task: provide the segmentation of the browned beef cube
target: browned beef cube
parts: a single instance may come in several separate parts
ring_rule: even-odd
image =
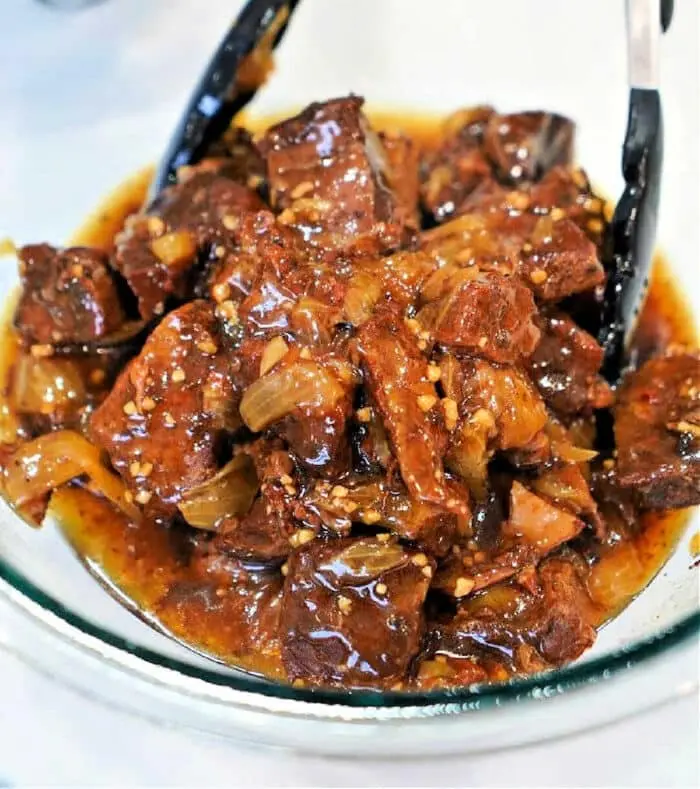
[[[339,534],[348,534],[353,522],[386,528],[399,537],[416,543],[433,556],[444,556],[456,541],[466,534],[469,524],[469,505],[467,492],[453,480],[447,482],[455,501],[462,504],[462,512],[455,506],[450,509],[427,502],[411,498],[403,483],[388,477],[349,479],[340,485],[324,482],[317,483],[304,498],[304,502],[309,509],[318,513],[322,521],[333,531]]]
[[[498,179],[513,182],[538,180],[553,166],[570,164],[573,152],[574,124],[568,119],[562,116],[539,111],[532,111],[505,115],[491,115],[483,132],[484,150],[493,163]]]
[[[304,520],[305,511],[299,504],[297,496],[301,490],[293,459],[280,441],[261,439],[240,450],[253,458],[260,487],[259,495],[253,503],[249,512],[242,516],[225,518],[221,523],[211,545],[211,550],[242,558],[268,562],[285,558],[301,540],[313,537],[313,531],[309,529],[308,519]],[[295,514],[301,516],[301,523],[295,519]],[[303,527],[307,527],[304,532],[297,531]]]
[[[398,316],[402,316],[407,308],[415,302],[423,284],[436,267],[434,260],[426,253],[420,250],[413,251],[403,250],[390,255],[374,259],[365,258],[354,260],[344,297],[343,306],[343,319],[358,327],[371,318],[377,308],[388,307],[395,311]]]
[[[486,411],[493,425],[493,445],[496,449],[505,450],[526,447],[542,431],[547,421],[547,412],[543,401],[526,376],[516,367],[498,365],[482,359],[466,359],[459,362],[458,381],[451,381],[450,390],[458,405],[460,416],[469,419],[481,411],[480,417],[487,420]]]
[[[600,250],[607,225],[604,200],[594,193],[587,175],[582,169],[556,166],[538,182],[520,184],[516,190],[502,185],[493,179],[486,179],[471,193],[462,206],[460,213],[485,212],[504,212],[512,216],[521,214],[539,216],[552,214],[556,218],[565,216],[580,228]]]
[[[405,134],[398,134],[380,133],[380,137],[385,153],[387,162],[386,179],[395,196],[397,206],[396,210],[399,223],[417,231],[420,225],[419,208],[419,158],[420,152],[417,143]]]
[[[247,427],[255,433],[268,429],[285,439],[299,461],[316,475],[333,476],[347,469],[349,459],[349,447],[346,431],[346,423],[352,412],[352,393],[360,375],[342,356],[320,354],[313,360],[309,351],[302,357],[297,347],[290,348],[278,337],[270,343],[281,341],[283,355],[269,369],[265,366],[261,367],[262,374],[246,388],[241,402],[240,413]],[[264,351],[260,363],[268,365]]]
[[[532,377],[548,405],[561,415],[571,415],[611,406],[613,398],[612,390],[599,373],[603,358],[603,349],[592,336],[579,327],[564,313],[554,312],[542,316],[540,323],[542,334],[539,344],[527,363]]]
[[[421,197],[426,210],[430,212],[436,221],[441,222],[461,212],[461,206],[476,187],[491,175],[491,167],[482,149],[483,133],[489,119],[494,113],[493,108],[484,105],[456,112],[445,122],[440,142],[437,148],[426,152],[421,163]]]
[[[451,269],[443,267],[448,263],[459,268],[475,267],[480,270],[497,271],[504,274],[517,273],[541,301],[558,301],[571,294],[591,290],[605,281],[605,275],[595,246],[575,224],[561,215],[553,213],[545,216],[502,209],[500,202],[498,207],[465,214],[445,224],[424,233],[422,247],[444,269],[436,273],[436,278],[444,278]]]
[[[559,209],[584,232],[597,247],[601,247],[608,222],[605,215],[605,201],[596,195],[585,172],[581,168],[555,167],[545,175],[543,179],[526,190],[529,200],[529,211],[539,214]]]
[[[349,388],[343,397],[327,408],[316,407],[305,409],[286,418],[276,431],[284,438],[300,463],[312,474],[328,478],[334,478],[348,469],[350,464],[350,451],[347,432],[347,424],[352,412],[352,393]]]
[[[227,350],[211,305],[202,301],[194,301],[169,314],[150,335],[141,352],[121,374],[108,397],[94,413],[91,422],[92,435],[98,444],[106,449],[113,466],[123,477],[138,502],[157,512],[171,515],[184,492],[204,481],[215,473],[217,466],[217,448],[223,431],[235,429],[240,423],[237,406],[239,400],[231,374],[236,368],[235,359]]]
[[[429,638],[433,651],[454,656],[503,660],[511,670],[531,672],[563,664],[580,656],[595,641],[595,611],[585,587],[585,569],[574,554],[548,559],[541,564],[528,589],[512,584],[499,584],[462,603],[455,618],[450,623],[433,626]]]
[[[512,363],[531,354],[539,339],[539,331],[534,322],[536,311],[532,293],[518,278],[487,271],[481,272],[474,266],[459,271],[445,294],[424,306],[417,315],[417,320],[439,343],[458,350],[470,352],[500,363]]]
[[[218,167],[220,174],[224,175],[253,190],[258,190],[264,182],[265,174],[265,164],[253,141],[251,134],[245,129],[241,127],[231,127],[221,137],[210,146],[202,163],[218,159],[220,163]],[[198,166],[193,167],[186,165],[178,170],[178,180],[182,180],[190,172],[198,170]]]
[[[219,304],[218,311],[222,318],[235,317],[251,336],[266,338],[285,332],[293,335],[304,345],[320,346],[329,342],[333,335],[335,325],[343,320],[343,303],[349,279],[353,272],[346,262],[326,262],[309,259],[309,249],[296,232],[278,222],[269,211],[245,214],[235,234],[236,244],[211,270],[207,287],[211,297]]]
[[[530,285],[538,298],[544,301],[558,301],[569,295],[592,290],[605,282],[605,274],[595,246],[575,224],[566,218],[555,222],[550,215],[537,220],[524,246],[519,272]]]
[[[553,550],[577,536],[584,527],[583,522],[570,511],[554,505],[547,499],[533,493],[517,480],[511,486],[508,519],[500,524],[491,523],[488,532],[475,529],[475,547],[468,545],[460,547],[459,553],[454,552],[441,567],[435,579],[435,586],[459,598],[466,596],[513,576],[534,565]]]
[[[435,387],[428,378],[428,363],[418,346],[417,340],[404,325],[390,315],[380,315],[362,326],[358,334],[359,351],[365,368],[369,390],[380,414],[406,485],[413,497],[441,504],[451,498],[446,487],[441,457],[445,439]]]
[[[633,491],[642,506],[654,509],[678,508],[700,504],[700,355],[696,352],[651,359],[638,370],[628,375],[618,395],[615,411],[615,435],[617,447],[617,477],[620,485]]]
[[[76,247],[59,250],[47,244],[24,246],[19,252],[21,287],[21,293],[15,316],[15,326],[26,341],[38,344],[87,343],[105,336],[119,328],[125,319],[116,284],[109,267],[106,254],[96,249]]]
[[[373,251],[399,246],[403,239],[405,216],[387,180],[388,162],[379,138],[374,134],[361,110],[363,98],[347,97],[309,105],[302,113],[269,129],[259,147],[266,159],[271,199],[274,207],[282,211],[281,219],[299,230],[311,245],[330,250],[366,249]]]
[[[496,365],[483,359],[467,359],[460,361],[447,354],[441,361],[441,382],[446,395],[455,402],[459,419],[452,434],[446,462],[451,470],[462,477],[477,497],[483,497],[487,484],[487,465],[495,451],[507,451],[512,455],[514,450],[529,457],[534,447],[544,454],[544,460],[549,460],[549,442],[543,432],[548,416],[543,401],[533,385],[517,367]]]
[[[233,233],[243,212],[259,210],[263,205],[256,193],[219,173],[220,168],[204,161],[181,182],[162,191],[145,214],[134,215],[127,220],[124,230],[117,236],[114,263],[127,281],[137,298],[141,315],[146,319],[163,313],[169,300],[186,298],[191,292],[193,284],[192,269],[199,259],[233,245]]]
[[[224,255],[213,268],[209,280],[209,293],[217,303],[231,299],[237,304],[250,294],[266,265],[278,279],[285,279],[305,258],[304,246],[296,233],[278,222],[271,212],[263,210],[256,212],[243,214],[234,232],[235,244],[224,251]]]
[[[434,566],[426,556],[404,547],[393,541],[382,541],[372,538],[313,541],[290,557],[284,587],[281,617],[282,659],[290,679],[301,679],[315,683],[342,683],[371,686],[389,685],[404,680],[412,660],[419,651],[424,622],[423,605]]]

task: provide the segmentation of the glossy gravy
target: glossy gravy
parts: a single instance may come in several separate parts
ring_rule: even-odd
[[[143,616],[196,648],[242,668],[277,678],[284,678],[278,652],[273,647],[266,653],[234,654],[243,629],[249,629],[258,609],[269,605],[271,586],[279,588],[281,577],[273,577],[241,606],[235,587],[205,583],[187,567],[184,535],[176,529],[159,527],[147,522],[134,526],[107,502],[78,487],[62,487],[53,496],[50,509],[73,547],[84,560],[94,566],[139,607]],[[599,625],[613,616],[647,585],[676,547],[689,519],[687,510],[643,515],[637,535],[632,539],[604,549],[599,561],[591,569],[588,586],[598,609]],[[698,345],[691,314],[664,259],[657,255],[646,306],[637,331],[637,344],[645,351],[662,348],[673,342]],[[141,208],[153,170],[148,167],[122,183],[72,237],[71,244],[109,248],[125,217]],[[386,129],[403,129],[427,145],[436,136],[439,120],[391,114],[370,113],[376,127]],[[6,321],[2,337],[0,384],[4,383],[15,354],[13,332]],[[268,126],[270,118],[263,123],[246,124],[254,128]]]

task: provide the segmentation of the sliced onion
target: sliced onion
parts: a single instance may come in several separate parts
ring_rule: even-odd
[[[477,499],[485,498],[487,491],[488,463],[492,454],[488,446],[492,433],[493,425],[482,420],[464,420],[455,436],[445,461],[447,467],[462,478]]]
[[[127,500],[125,485],[117,475],[107,470],[102,463],[99,449],[75,431],[64,430],[41,436],[23,445],[14,453],[4,472],[4,487],[9,498],[17,507],[21,507],[50,493],[57,487],[79,476],[86,475],[91,479],[93,487],[134,520],[140,517],[140,510]]]
[[[260,376],[264,375],[272,369],[289,351],[289,347],[282,336],[277,335],[268,342],[263,351],[260,363]]]
[[[254,465],[251,457],[243,453],[234,458],[207,481],[196,487],[189,490],[183,497],[178,507],[186,521],[192,526],[203,529],[213,530],[224,517],[239,516],[248,512],[257,493],[259,485]]]
[[[49,414],[68,407],[79,407],[86,402],[86,393],[79,367],[72,360],[57,358],[38,358],[28,354],[20,354],[15,363],[13,376],[12,397],[14,408],[18,413]]]
[[[345,319],[354,325],[359,326],[366,322],[371,316],[375,306],[382,296],[382,283],[376,276],[368,272],[359,270],[352,277],[345,295],[343,311]]]
[[[240,407],[241,416],[247,427],[254,432],[259,431],[298,408],[330,408],[345,395],[345,389],[336,376],[321,365],[311,361],[300,361],[275,370],[254,382],[244,393]]]
[[[534,479],[531,484],[535,492],[543,495],[554,501],[558,505],[564,506],[577,514],[592,514],[597,512],[597,508],[584,477],[577,465],[573,464],[558,468],[550,469]]]
[[[550,418],[545,427],[545,431],[549,437],[553,456],[557,459],[569,463],[587,463],[593,459],[599,454],[596,451],[575,446],[568,430],[554,419]]]

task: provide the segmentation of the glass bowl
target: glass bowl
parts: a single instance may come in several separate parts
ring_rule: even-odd
[[[52,523],[38,531],[27,528],[3,502],[0,511],[0,643],[39,669],[89,695],[144,717],[242,740],[323,753],[388,755],[440,753],[497,748],[569,733],[631,713],[697,688],[699,615],[697,570],[689,551],[690,537],[700,526],[696,512],[669,562],[641,595],[601,632],[596,645],[577,662],[561,670],[502,684],[420,694],[313,691],[279,685],[209,662],[157,633],[118,604],[89,577]],[[279,56],[277,72],[256,103],[253,113],[265,115],[350,91],[366,96],[373,109],[444,113],[463,105],[488,101],[504,108],[548,107],[573,116],[579,125],[578,157],[596,183],[613,196],[620,190],[619,157],[627,115],[623,8],[599,0],[577,7],[551,0],[532,3],[435,0],[428,4],[367,0],[331,3],[305,0]],[[12,37],[6,43],[19,75],[4,98],[16,107],[0,137],[9,168],[0,188],[1,231],[20,243],[46,239],[60,244],[118,181],[158,156],[199,73],[231,15],[231,2],[209,2],[205,19],[195,0],[172,4],[162,1],[135,10],[135,4],[104,4],[67,23],[51,56]],[[697,223],[700,212],[697,173],[698,97],[695,4],[682,4],[663,48],[663,90],[666,118],[666,161],[659,231],[661,243],[696,313],[700,315],[700,276]],[[27,36],[58,40],[59,16],[27,26]],[[0,269],[0,292],[9,294],[16,282],[15,267],[8,259]],[[49,66],[57,73],[48,88],[43,78]],[[107,43],[98,33],[107,25],[114,35]]]

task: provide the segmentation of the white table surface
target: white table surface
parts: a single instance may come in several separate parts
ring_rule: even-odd
[[[143,134],[152,135],[150,156],[156,156],[191,84],[236,2],[220,0],[113,0],[88,11],[72,14],[54,13],[29,0],[3,0],[3,39],[0,52],[0,236],[11,234],[19,243],[33,240],[39,212],[43,238],[59,242],[115,181],[114,173],[127,174],[144,163]],[[55,684],[28,667],[14,654],[0,651],[0,785],[232,785],[281,786],[423,785],[556,786],[570,785],[681,786],[700,785],[699,720],[698,698],[686,698],[593,732],[522,749],[458,758],[397,762],[330,760],[247,748],[157,726],[107,708]],[[79,152],[92,177],[73,179],[74,128],[91,126],[95,148]],[[168,82],[181,88],[168,91],[148,69],[149,59],[166,48],[179,53],[168,62]],[[127,87],[132,107],[115,118],[114,107]],[[64,197],[56,201],[45,190],[58,183]],[[684,23],[697,26],[697,13],[684,17]],[[134,90],[134,69],[144,75]],[[153,21],[157,15],[160,33],[154,36]],[[32,134],[32,146],[18,144]],[[135,140],[133,147],[122,143],[125,137]],[[682,4],[697,6],[696,0],[682,0]],[[193,13],[206,5],[207,15]],[[196,26],[184,22],[196,15]]]

